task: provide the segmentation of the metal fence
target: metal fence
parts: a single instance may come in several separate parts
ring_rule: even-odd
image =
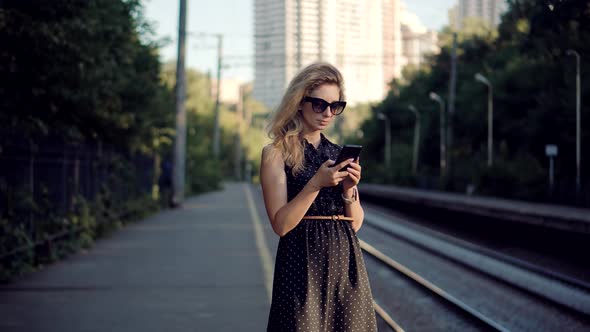
[[[68,144],[58,139],[50,138],[39,140],[32,140],[23,136],[0,134],[0,218],[7,219],[12,226],[23,225],[29,238],[34,242],[40,241],[49,234],[40,234],[39,229],[46,229],[45,224],[73,211],[76,200],[82,197],[88,201],[93,201],[99,193],[108,191],[113,205],[123,205],[128,201],[151,193],[157,173],[153,157],[140,154],[132,154],[99,144]]]

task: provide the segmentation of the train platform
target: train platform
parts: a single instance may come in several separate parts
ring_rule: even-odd
[[[255,194],[249,185],[238,183],[225,183],[225,189],[187,199],[182,208],[160,212],[144,220],[129,225],[105,238],[98,240],[91,248],[28,275],[19,281],[0,288],[0,331],[112,331],[265,331],[270,305],[270,290],[272,267],[271,246],[279,239],[263,237],[273,235],[265,215],[260,215],[260,205],[251,198]]]
[[[412,206],[425,211],[431,211],[448,212],[513,222],[586,235],[590,235],[590,209],[503,199],[499,198],[475,196],[437,191],[398,187],[389,185],[369,184],[361,184],[358,189],[366,200],[377,202],[385,205],[399,207],[404,206],[408,207]]]

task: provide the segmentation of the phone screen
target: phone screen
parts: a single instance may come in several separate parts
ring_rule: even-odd
[[[335,165],[336,165],[342,162],[347,159],[354,159],[356,160],[359,156],[362,149],[362,145],[344,145],[337,158]],[[340,171],[345,171],[347,167],[343,167],[345,168],[340,169]]]

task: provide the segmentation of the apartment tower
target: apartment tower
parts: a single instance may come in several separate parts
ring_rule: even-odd
[[[384,43],[384,38],[390,34],[401,41],[401,33],[384,32],[385,17],[384,8],[391,11],[391,4],[400,0],[255,0],[254,12],[255,32],[255,66],[254,97],[273,109],[277,106],[288,83],[300,69],[315,61],[326,61],[338,67],[344,76],[347,100],[350,104],[380,100],[384,97],[386,76],[391,76],[394,60],[385,60],[387,55],[401,53],[401,49],[396,51],[394,46]],[[385,71],[384,62],[388,64]]]
[[[459,0],[455,19],[458,28],[462,28],[465,18],[470,17],[475,17],[480,18],[489,23],[495,27],[500,23],[501,14],[505,12],[507,8],[507,0]]]

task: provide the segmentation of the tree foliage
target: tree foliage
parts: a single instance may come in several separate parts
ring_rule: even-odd
[[[159,81],[159,61],[157,55],[157,44],[149,41],[149,30],[142,20],[140,0],[84,0],[32,1],[5,0],[0,3],[0,71],[0,122],[10,130],[22,132],[32,136],[58,136],[70,141],[82,141],[97,140],[133,149],[145,148],[145,141],[152,147],[153,139],[162,133],[152,129],[169,126],[172,117],[162,116],[162,108],[169,107],[172,100]]]
[[[469,183],[477,185],[477,192],[494,195],[526,199],[544,199],[547,193],[548,160],[545,154],[545,144],[557,144],[560,154],[556,160],[555,176],[558,183],[572,193],[575,173],[575,76],[576,70],[575,57],[566,55],[566,50],[574,48],[581,56],[582,98],[582,165],[587,164],[583,157],[590,154],[590,123],[584,119],[589,119],[590,85],[585,83],[590,75],[590,4],[585,1],[554,1],[510,0],[509,9],[503,16],[497,31],[471,33],[459,32],[456,99],[453,120],[452,175],[444,187],[462,192]],[[429,57],[427,66],[411,72],[411,79],[404,82],[392,82],[393,89],[383,102],[373,108],[373,117],[363,124],[364,144],[374,150],[365,154],[370,160],[365,159],[376,175],[368,175],[375,181],[382,180],[418,185],[425,178],[437,177],[439,173],[439,117],[438,104],[429,99],[429,91],[435,91],[448,103],[450,69],[451,29],[443,29],[441,39],[443,43],[440,54]],[[383,170],[383,123],[376,118],[375,113],[382,112],[390,116],[394,143],[399,146],[392,153],[407,156],[406,149],[400,145],[412,146],[414,115],[407,109],[410,104],[414,105],[422,115],[422,135],[420,155],[419,178],[414,178],[408,163],[395,164],[392,170]],[[487,77],[494,87],[494,168],[486,168],[487,148],[487,87],[473,79],[478,72]],[[582,181],[588,185],[588,176],[583,173],[590,168],[582,166]]]

